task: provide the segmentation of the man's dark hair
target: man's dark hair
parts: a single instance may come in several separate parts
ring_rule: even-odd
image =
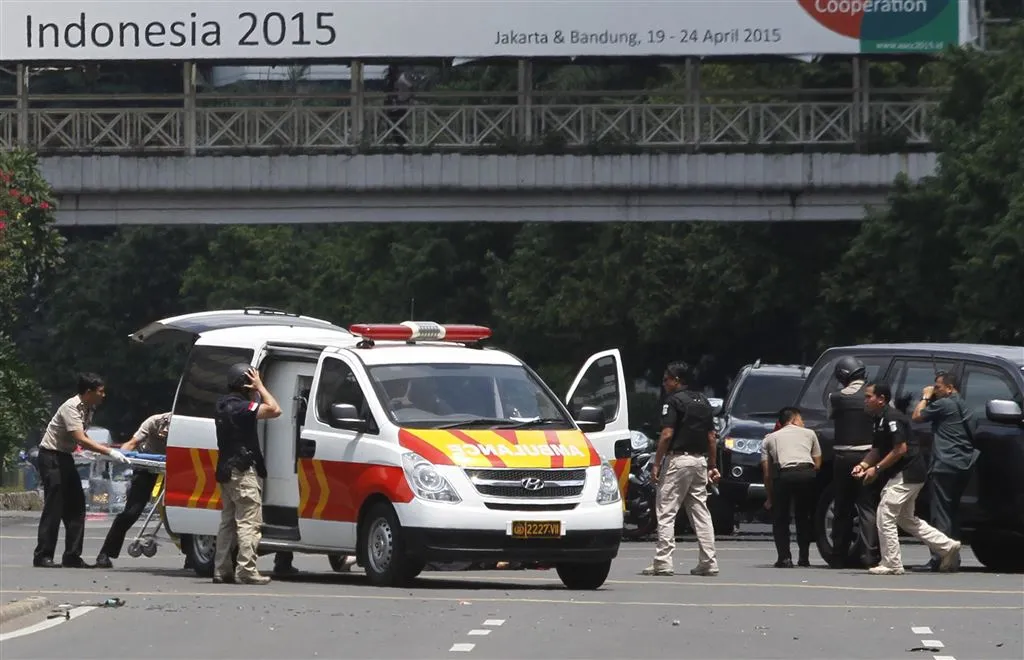
[[[686,362],[680,361],[676,361],[669,364],[666,368],[666,373],[680,381],[682,385],[691,385],[693,380],[690,366]]]
[[[778,420],[779,426],[782,427],[792,422],[793,419],[802,414],[798,407],[784,407],[779,411]]]
[[[78,374],[77,394],[81,395],[87,392],[96,390],[105,385],[104,381],[99,375],[89,372]]]
[[[887,403],[892,402],[892,394],[891,387],[887,382],[872,382],[867,386],[872,388],[875,395],[883,397]]]
[[[953,388],[954,389],[959,390],[959,382],[957,378],[953,373],[945,371],[938,371],[936,374],[936,380],[941,380],[944,384]]]

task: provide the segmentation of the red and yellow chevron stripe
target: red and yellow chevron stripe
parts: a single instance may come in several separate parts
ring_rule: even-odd
[[[628,478],[631,466],[631,458],[619,459],[610,461],[617,478],[620,492],[620,496],[622,500],[623,510],[625,510],[625,503],[628,486]]]
[[[222,509],[220,487],[216,480],[217,450],[193,448],[167,447],[165,506],[192,508]]]
[[[530,469],[587,467],[600,464],[600,456],[583,433],[575,430],[561,431],[527,430],[455,430],[433,429],[401,429],[399,435],[400,444],[436,464],[466,467],[493,467]]]
[[[374,494],[382,494],[392,502],[403,503],[412,501],[413,495],[401,467],[352,463],[348,462],[310,459],[300,459],[298,472],[299,486],[299,518],[304,519],[350,522],[357,522],[359,509],[367,498]]]

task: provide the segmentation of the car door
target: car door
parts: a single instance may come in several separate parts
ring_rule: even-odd
[[[358,514],[364,500],[377,491],[396,501],[388,491],[387,484],[402,484],[402,468],[397,459],[398,452],[387,451],[386,442],[381,438],[379,420],[383,419],[383,412],[373,397],[365,394],[373,391],[361,365],[345,353],[324,353],[318,364],[304,426],[301,431],[298,448],[299,528],[303,545],[351,551],[356,545]],[[331,405],[352,404],[369,426],[362,432],[332,427],[330,420]]]
[[[955,374],[960,364],[956,360],[898,356],[893,361],[889,379],[892,389],[894,405],[905,412],[909,416],[920,401],[923,389],[934,384],[936,374],[940,371]],[[926,460],[930,460],[932,440],[932,428],[930,422],[911,422],[912,433],[920,449],[925,455]]]
[[[565,398],[566,404],[571,414],[575,417],[583,406],[599,407],[604,411],[606,424],[602,431],[586,433],[587,438],[602,457],[612,465],[619,479],[620,489],[624,499],[630,466],[630,458],[616,459],[614,446],[617,441],[630,439],[627,392],[620,352],[617,348],[593,354],[584,364],[576,376]]]
[[[961,516],[965,526],[971,526],[990,519],[1015,521],[1020,524],[1018,507],[1024,500],[1024,444],[1021,425],[996,422],[987,418],[986,403],[992,400],[1010,400],[1024,404],[1024,396],[1012,377],[1000,366],[979,362],[967,361],[961,379],[961,392],[966,406],[977,422],[974,439],[980,454],[961,506]]]

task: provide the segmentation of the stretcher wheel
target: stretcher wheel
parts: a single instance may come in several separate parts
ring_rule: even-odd
[[[135,558],[139,557],[142,553],[142,547],[138,541],[132,541],[127,548],[127,552],[131,557]]]
[[[149,539],[142,547],[142,553],[148,558],[155,556],[157,552],[157,544],[155,540]]]

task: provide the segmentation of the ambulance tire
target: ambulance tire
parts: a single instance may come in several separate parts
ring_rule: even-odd
[[[181,538],[182,549],[198,577],[213,577],[216,550],[216,537],[203,535],[186,535]],[[237,549],[233,555],[237,557]]]
[[[574,590],[595,590],[601,587],[607,579],[611,566],[611,560],[594,563],[561,563],[556,565],[556,571],[566,588]]]
[[[406,554],[404,535],[396,513],[390,503],[379,502],[371,508],[363,519],[359,536],[359,554],[362,559],[365,572],[372,584],[377,586],[398,587],[406,585],[424,569],[424,563]]]

